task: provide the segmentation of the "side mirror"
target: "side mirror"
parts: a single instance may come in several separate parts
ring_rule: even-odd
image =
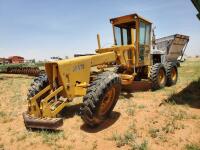
[[[152,43],[153,49],[155,49],[156,43],[156,38],[155,31],[156,27],[155,25],[152,29]]]
[[[153,36],[155,36],[155,31],[156,27],[155,25],[152,29]]]

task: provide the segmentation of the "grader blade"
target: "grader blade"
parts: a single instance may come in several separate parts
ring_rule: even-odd
[[[32,117],[25,112],[23,114],[24,123],[26,127],[26,128],[37,129],[47,129],[54,130],[62,126],[63,124],[63,119],[61,118],[36,118]]]

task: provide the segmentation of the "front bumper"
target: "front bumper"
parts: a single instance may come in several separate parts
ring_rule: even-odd
[[[63,124],[63,119],[61,118],[38,118],[30,116],[27,112],[24,112],[23,115],[24,123],[26,127],[26,128],[31,129],[52,129],[54,130],[62,126]]]

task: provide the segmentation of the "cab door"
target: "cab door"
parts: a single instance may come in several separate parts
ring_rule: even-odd
[[[151,29],[151,24],[147,23],[143,22],[145,21],[140,20],[139,25],[139,65],[150,65],[150,46],[152,45],[150,45]]]

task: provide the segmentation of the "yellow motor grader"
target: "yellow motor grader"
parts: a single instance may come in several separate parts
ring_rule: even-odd
[[[165,85],[170,86],[176,83],[178,76],[177,68],[174,62],[170,62],[163,64],[159,61],[158,57],[154,60],[150,53],[152,42],[151,38],[152,26],[151,22],[136,14],[129,15],[110,19],[113,28],[114,40],[114,46],[107,48],[101,48],[99,35],[97,36],[98,42],[98,49],[96,50],[96,54],[69,59],[46,63],[45,66],[46,75],[42,75],[34,79],[34,82],[32,83],[28,93],[28,107],[27,111],[23,113],[24,123],[27,128],[55,129],[63,125],[63,119],[58,117],[59,112],[64,108],[76,97],[83,97],[83,103],[80,109],[81,118],[82,118],[84,122],[90,126],[96,126],[103,122],[110,114],[118,100],[122,85],[124,86],[132,84],[135,80],[139,81],[144,79],[152,81],[152,89],[154,90],[165,87]],[[109,68],[114,68],[113,70]]]

